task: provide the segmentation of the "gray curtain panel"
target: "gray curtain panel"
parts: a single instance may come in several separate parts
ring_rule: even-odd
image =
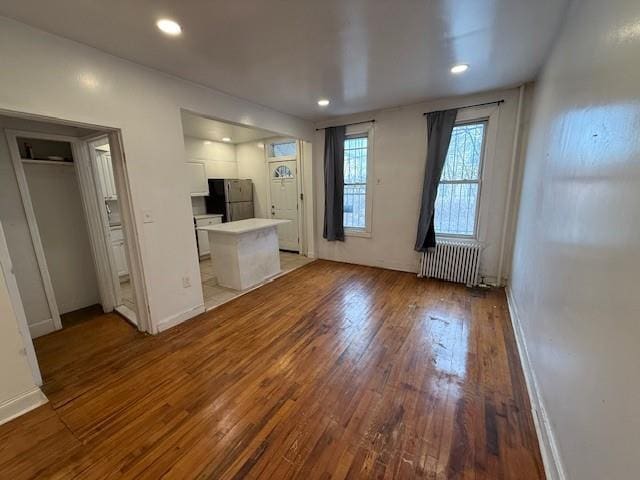
[[[325,129],[324,173],[325,193],[325,204],[323,237],[330,241],[344,241],[343,213],[344,209],[344,145],[346,126],[338,126]]]
[[[420,252],[424,252],[429,248],[435,247],[436,243],[434,224],[434,213],[437,191],[457,114],[457,109],[427,113],[427,134],[428,142],[425,173],[423,187],[421,205],[415,249]]]

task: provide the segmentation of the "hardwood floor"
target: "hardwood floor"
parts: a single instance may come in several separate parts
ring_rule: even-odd
[[[411,274],[317,260],[241,298],[155,337],[140,334],[116,315],[102,315],[35,341],[50,403],[0,428],[0,477],[15,480],[26,478],[149,478],[271,479],[316,478],[540,479],[545,478],[503,291],[471,291],[462,286],[417,278]]]

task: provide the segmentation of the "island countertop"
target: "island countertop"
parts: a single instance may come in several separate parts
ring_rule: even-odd
[[[237,235],[275,227],[282,224],[289,223],[291,220],[277,219],[273,219],[251,218],[253,219],[248,219],[199,227],[196,229],[198,230],[218,233],[232,235]]]

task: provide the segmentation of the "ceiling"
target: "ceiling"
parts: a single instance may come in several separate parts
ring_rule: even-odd
[[[302,118],[317,120],[332,116],[412,103],[431,98],[470,93],[514,85],[533,78],[541,66],[565,14],[567,0],[198,0],[188,2],[181,0],[58,0],[51,2],[36,0],[0,0],[0,14],[113,54]],[[173,18],[182,25],[183,35],[169,38],[157,30],[154,22],[161,17]],[[453,77],[448,70],[455,63],[467,63],[472,66],[466,74]],[[330,98],[331,105],[323,109],[315,102],[322,97]]]
[[[223,138],[227,137],[232,140],[227,143],[235,144],[259,140],[279,136],[276,133],[269,131],[256,128],[244,127],[206,118],[183,110],[182,115],[183,134],[186,136],[221,142]]]

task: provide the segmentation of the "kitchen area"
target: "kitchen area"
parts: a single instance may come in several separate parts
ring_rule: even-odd
[[[302,227],[303,217],[299,203],[302,199],[302,185],[297,176],[302,141],[283,139],[274,132],[235,125],[198,116],[189,112],[182,112],[185,147],[185,163],[188,174],[194,227],[205,309],[212,309],[312,260],[306,256]],[[282,161],[289,161],[288,174],[283,176]]]

